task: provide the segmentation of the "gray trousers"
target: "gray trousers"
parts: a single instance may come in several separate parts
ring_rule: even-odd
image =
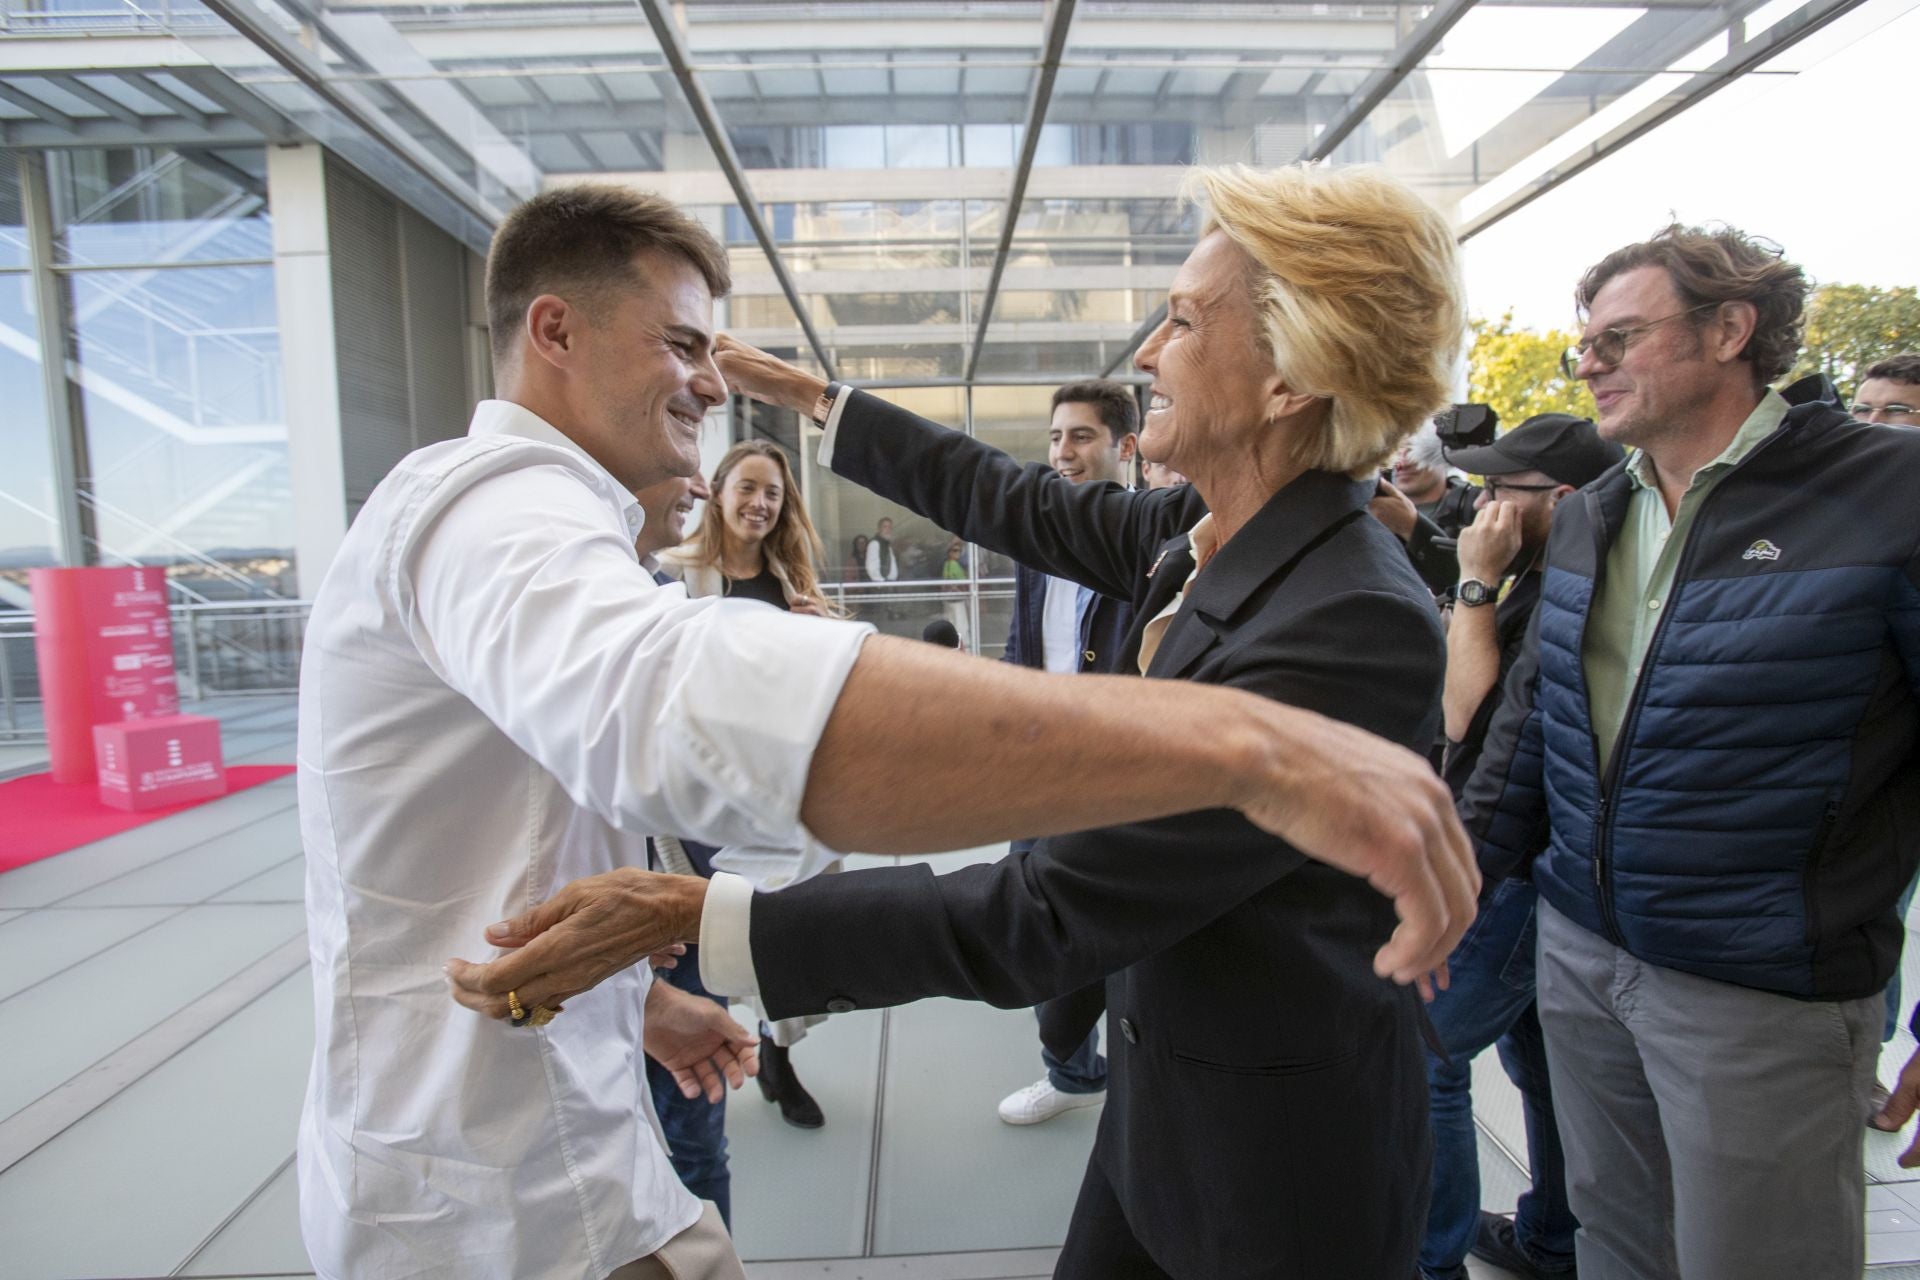
[[[1855,1280],[1864,1268],[1864,1136],[1884,1010],[1880,995],[1842,1002],[1802,1001],[1645,964],[1541,902],[1539,910],[1538,1012],[1546,1037],[1552,1089],[1566,1156],[1570,1206],[1582,1225],[1576,1237],[1577,1265],[1585,1280]]]

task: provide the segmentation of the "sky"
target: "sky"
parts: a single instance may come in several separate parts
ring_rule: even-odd
[[[1709,98],[1472,239],[1464,247],[1464,268],[1473,314],[1494,318],[1511,308],[1517,323],[1534,328],[1574,328],[1571,291],[1584,269],[1616,247],[1645,238],[1676,217],[1685,222],[1725,222],[1778,243],[1819,282],[1901,286],[1920,285],[1920,161],[1915,161],[1915,125],[1920,122],[1920,0],[1870,0],[1774,63],[1807,68],[1794,76],[1750,76]]]

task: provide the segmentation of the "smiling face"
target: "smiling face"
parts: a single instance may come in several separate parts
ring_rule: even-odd
[[[685,537],[685,522],[696,501],[709,499],[711,495],[703,476],[696,470],[691,476],[674,477],[636,493],[635,497],[644,512],[642,530],[635,543],[641,556],[657,553],[682,542]]]
[[[1710,312],[1686,313],[1687,306],[1664,268],[1651,266],[1626,271],[1610,279],[1593,298],[1583,338],[1611,328],[1630,329],[1651,324],[1651,328],[1633,334],[1617,365],[1602,365],[1591,350],[1582,357],[1576,373],[1588,382],[1598,408],[1597,425],[1602,436],[1625,446],[1644,447],[1687,432],[1724,381],[1722,369],[1709,359],[1698,327]]]
[[[723,524],[729,541],[741,547],[758,545],[772,532],[779,520],[786,498],[780,468],[770,458],[750,454],[740,459],[724,478],[718,496]]]
[[[1121,481],[1125,464],[1133,455],[1134,439],[1131,435],[1117,442],[1100,417],[1097,406],[1084,402],[1064,402],[1054,408],[1049,430],[1049,465],[1059,474],[1073,483]]]
[[[1895,381],[1889,378],[1875,378],[1864,381],[1854,399],[1852,413],[1857,419],[1871,423],[1910,426],[1920,426],[1920,385]]]
[[[1167,318],[1144,343],[1136,357],[1136,366],[1153,377],[1149,407],[1139,441],[1142,456],[1199,480],[1244,456],[1257,435],[1267,431],[1277,376],[1272,352],[1260,328],[1250,286],[1256,270],[1246,254],[1223,232],[1216,230],[1202,239],[1179,270],[1170,292]]]
[[[568,433],[629,490],[637,492],[669,477],[691,475],[699,466],[699,427],[707,411],[725,401],[725,385],[712,358],[712,298],[702,274],[688,261],[665,253],[647,252],[634,258],[639,283],[614,285],[597,307],[568,307],[574,346],[568,369],[575,416]],[[531,320],[542,324],[541,300],[535,301]]]

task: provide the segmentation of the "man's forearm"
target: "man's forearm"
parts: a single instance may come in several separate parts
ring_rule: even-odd
[[[1474,716],[1498,679],[1500,656],[1495,612],[1492,606],[1471,607],[1456,604],[1452,612],[1448,633],[1448,659],[1443,692],[1444,731],[1450,740],[1461,741],[1471,725]]]
[[[802,815],[809,830],[831,847],[894,854],[970,847],[1016,836],[1040,836],[1240,803],[1251,780],[1267,765],[1288,717],[1312,718],[1245,693],[1201,685],[1100,676],[1051,676],[895,639],[869,639],[849,676],[812,760]]]

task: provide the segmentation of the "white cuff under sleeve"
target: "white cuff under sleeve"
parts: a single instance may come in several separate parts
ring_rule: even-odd
[[[833,451],[839,423],[852,388],[843,384],[823,425],[824,432],[818,454],[818,464],[831,471]]]
[[[750,945],[751,910],[754,891],[748,880],[723,872],[714,873],[706,896],[699,933],[701,981],[710,993],[739,998],[757,996],[759,990]]]

